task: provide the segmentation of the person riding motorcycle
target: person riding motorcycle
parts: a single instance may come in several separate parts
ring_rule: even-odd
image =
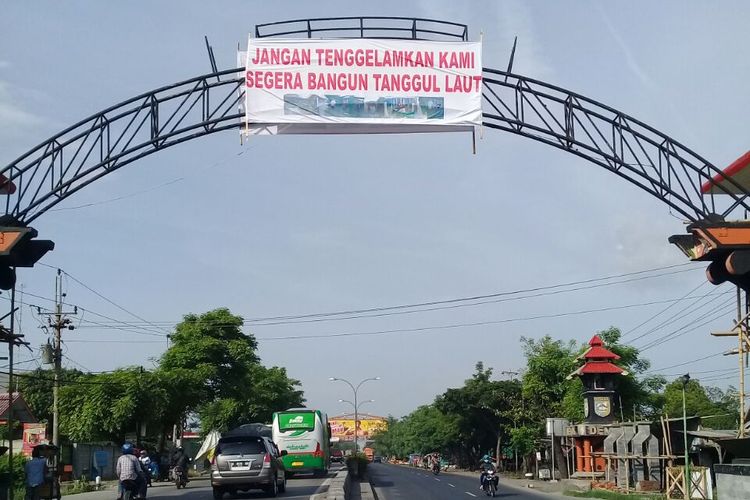
[[[185,476],[185,482],[188,483],[188,478],[187,473],[190,460],[184,450],[183,446],[178,446],[172,455],[170,463],[171,468],[178,467],[182,468],[183,473]]]
[[[147,484],[149,487],[152,486],[151,467],[151,460],[146,449],[140,450],[139,459],[142,465],[143,472],[145,473]]]
[[[440,469],[440,454],[437,452],[430,454],[430,465],[429,463],[430,469],[434,472],[436,468],[439,473]]]
[[[126,498],[125,492],[130,493],[130,496],[144,496],[142,491],[145,484],[145,478],[143,475],[140,462],[136,456],[135,458],[133,445],[129,443],[125,443],[122,447],[122,454],[118,459],[116,466],[116,472],[119,482],[120,498]]]
[[[479,466],[480,472],[481,470],[480,477],[480,489],[483,489],[486,475],[489,470],[494,471],[495,467],[490,456],[488,455],[484,455],[481,460]]]

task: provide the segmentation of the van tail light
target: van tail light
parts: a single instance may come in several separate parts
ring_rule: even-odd
[[[266,453],[264,456],[263,461],[263,467],[267,467],[270,466],[271,462],[271,457],[270,453]]]
[[[218,470],[217,463],[216,455],[214,455],[211,460],[211,469],[214,470]]]
[[[317,443],[317,445],[315,451],[313,452],[313,456],[317,458],[321,458],[323,457],[323,453],[321,450],[320,443]]]

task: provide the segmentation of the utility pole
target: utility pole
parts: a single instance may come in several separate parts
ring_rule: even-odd
[[[740,287],[737,287],[736,299],[737,303],[737,317],[733,329],[729,331],[711,332],[711,336],[722,337],[738,336],[738,348],[727,351],[724,356],[738,354],[739,378],[738,393],[739,405],[739,421],[738,438],[745,438],[745,433],[746,418],[745,399],[746,397],[744,379],[745,371],[748,361],[747,355],[750,350],[748,335],[748,320],[750,317],[750,306],[748,306],[748,296],[746,291],[745,312],[743,316],[743,310],[741,292]]]
[[[63,312],[63,301],[66,295],[63,291],[62,280],[62,272],[59,268],[56,275],[55,290],[55,311],[50,313],[45,313],[48,317],[48,325],[52,328],[54,333],[53,346],[54,382],[53,380],[53,411],[52,434],[52,444],[58,447],[60,443],[59,436],[59,391],[62,367],[61,365],[62,351],[61,347],[62,341],[62,330],[66,329],[71,330],[75,329],[67,315],[73,315],[77,314],[77,307],[75,307],[73,312]]]

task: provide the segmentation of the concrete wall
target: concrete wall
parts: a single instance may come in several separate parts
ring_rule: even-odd
[[[750,499],[750,465],[738,464],[715,464],[713,468],[716,476],[717,492],[717,497],[722,500],[745,500]]]

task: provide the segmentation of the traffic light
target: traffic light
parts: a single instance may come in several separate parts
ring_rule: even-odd
[[[686,255],[693,261],[704,261],[709,262],[706,272],[707,280],[716,286],[725,282],[730,282],[745,290],[750,292],[750,221],[744,221],[729,222],[723,221],[702,221],[688,226],[688,234],[674,235],[669,238],[669,242],[676,245]]]
[[[35,229],[27,226],[10,215],[0,216],[0,289],[9,290],[15,285],[16,279],[15,267],[31,267],[48,252],[54,249],[54,242],[50,240],[36,240],[38,233]]]

